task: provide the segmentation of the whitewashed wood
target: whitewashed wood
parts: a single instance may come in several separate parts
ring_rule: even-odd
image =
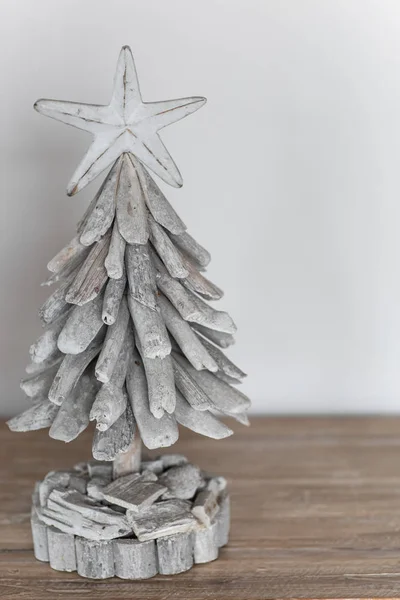
[[[174,351],[172,355],[174,373],[175,383],[177,388],[192,407],[197,411],[203,411],[207,410],[213,406],[213,403],[204,390],[190,374],[187,368],[190,364],[185,358],[178,353]]]
[[[88,251],[87,247],[82,244],[79,239],[79,235],[77,235],[63,248],[56,255],[53,259],[51,259],[47,265],[47,269],[52,273],[56,273],[60,271],[68,264],[82,254],[86,255]]]
[[[190,511],[190,503],[179,499],[167,500],[169,501],[159,502],[154,504],[142,513],[127,511],[126,517],[134,532],[140,541],[144,541],[183,532],[191,531],[196,525],[197,521]]]
[[[55,489],[65,489],[69,486],[71,478],[71,471],[52,471],[47,473],[43,481],[39,485],[39,503],[41,507],[46,507],[48,499],[51,493]]]
[[[132,410],[128,402],[126,409],[120,417],[105,431],[96,430],[93,440],[92,451],[93,457],[99,460],[113,461],[118,454],[126,452],[129,448],[134,436],[135,426]]]
[[[39,316],[44,325],[48,325],[57,319],[71,307],[64,298],[78,270],[72,272],[66,279],[62,281],[58,287],[48,298],[39,310]]]
[[[156,278],[157,286],[165,295],[170,301],[179,313],[183,319],[191,321],[197,321],[201,316],[201,312],[194,298],[194,294],[192,294],[178,281],[170,276],[164,265],[154,250],[150,248],[151,258],[156,270]]]
[[[219,549],[216,540],[217,523],[214,522],[208,526],[204,526],[197,528],[194,532],[194,564],[200,564],[207,563],[217,559],[219,554]]]
[[[151,412],[149,407],[146,377],[142,361],[138,353],[135,351],[131,364],[128,368],[126,385],[129,397],[140,433],[144,444],[147,448],[152,449],[169,446],[175,443],[179,436],[178,428],[174,416],[164,413],[160,418],[156,418]]]
[[[47,535],[47,526],[39,520],[35,508],[33,508],[31,516],[31,527],[33,543],[33,549],[35,558],[40,561],[45,562],[49,562],[48,542]]]
[[[161,458],[156,458],[158,459],[150,460],[143,460],[141,463],[141,468],[142,472],[148,472],[148,471],[152,472],[157,475],[159,475],[164,470],[163,463]],[[157,419],[157,423],[159,422]]]
[[[207,528],[211,526],[211,522],[215,516],[219,509],[216,490],[212,489],[203,489],[197,493],[193,503],[192,514],[197,518],[199,522]]]
[[[171,467],[180,466],[188,463],[188,461],[187,457],[181,454],[173,453],[169,453],[171,454],[162,454],[160,457],[163,466],[163,470],[168,469]]]
[[[148,245],[129,244],[126,249],[126,269],[129,285],[130,295],[140,303],[154,310],[158,308],[156,295],[157,293],[156,277],[152,261],[150,257]]]
[[[223,311],[218,311],[211,307],[195,294],[185,287],[178,281],[170,276],[164,265],[153,250],[151,257],[156,269],[157,285],[174,306],[184,320],[206,326],[210,328],[229,333],[235,333],[236,327],[229,314]]]
[[[128,304],[137,335],[140,342],[143,356],[151,359],[160,358],[164,358],[170,354],[171,350],[171,343],[163,320],[159,311],[150,308],[140,303],[130,294],[128,294]]]
[[[189,276],[189,272],[185,265],[181,255],[165,231],[154,219],[150,214],[148,217],[148,221],[150,228],[150,239],[159,256],[170,274],[174,278],[183,278]]]
[[[216,526],[215,537],[217,546],[221,547],[227,544],[229,540],[230,524],[230,497],[228,493],[224,490],[220,495],[219,500],[219,510],[215,516]]]
[[[115,575],[120,578],[125,579],[146,579],[154,576],[158,573],[156,547],[154,540],[150,540],[143,542],[133,539],[122,539],[114,540],[113,545],[115,569]]]
[[[80,236],[80,235],[86,224],[86,223],[90,216],[97,202],[98,192],[92,199],[86,209],[83,215],[77,224],[76,229],[78,236],[78,240]]]
[[[223,371],[218,370],[217,372],[214,372],[214,375],[226,383],[230,385],[241,385],[242,381],[225,374]]]
[[[24,432],[37,430],[48,427],[52,424],[58,411],[58,407],[48,400],[46,398],[35,403],[23,412],[7,421],[7,424],[10,430],[16,432]]]
[[[81,268],[83,263],[87,257],[90,251],[90,248],[86,247],[82,252],[78,252],[72,255],[68,260],[66,259],[64,263],[58,271],[52,272],[45,281],[41,283],[41,286],[50,286],[58,282],[62,281],[66,279],[74,272]]]
[[[172,305],[166,297],[160,294],[158,301],[162,315],[168,330],[172,335],[183,353],[195,369],[199,370],[203,369],[207,369],[211,371],[218,371],[218,365],[207,351],[188,323],[184,321],[176,309]]]
[[[192,377],[205,392],[212,401],[214,407],[221,412],[230,414],[232,413],[236,414],[247,410],[250,406],[250,401],[248,397],[235,388],[227,384],[208,371],[197,371],[187,364],[186,369]]]
[[[123,341],[120,347],[115,366],[108,383],[104,383],[100,389],[93,404],[90,414],[90,420],[97,420],[96,428],[101,431],[106,431],[120,416],[125,411],[127,403],[127,395],[126,391],[123,387],[125,382],[128,365],[133,349],[133,334],[130,327],[124,333]]]
[[[87,474],[76,473],[76,472],[72,470],[69,483],[69,488],[79,492],[82,494],[87,494],[87,484],[89,479]]]
[[[216,310],[214,307],[210,306],[200,298],[191,292],[188,292],[193,295],[193,299],[198,309],[199,315],[195,314],[195,317],[187,320],[198,323],[211,329],[230,334],[233,334],[238,330],[233,320],[227,312]]]
[[[141,355],[146,375],[149,407],[151,412],[156,418],[161,418],[165,411],[170,414],[174,413],[175,405],[175,382],[171,356],[166,356],[163,358],[149,358],[145,356],[140,343],[136,339],[136,345]]]
[[[58,337],[66,322],[73,308],[62,314],[57,319],[47,326],[44,332],[29,349],[30,357],[33,363],[42,364],[46,362],[50,362],[58,358],[60,354],[57,343]]]
[[[40,498],[39,491],[41,482],[40,481],[36,481],[34,485],[34,490],[33,490],[31,498],[32,498],[32,509],[35,507],[40,505]]]
[[[100,389],[96,397],[90,412],[90,421],[96,421],[96,429],[102,432],[104,432],[112,426],[126,410],[127,399],[126,394],[121,388],[111,384],[103,384]]]
[[[85,495],[73,490],[67,490],[53,489],[48,498],[46,506],[42,507],[38,515],[41,520],[48,525],[56,527],[65,533],[81,536],[91,540],[109,540],[129,534],[131,530],[125,515],[101,504]]]
[[[65,533],[54,527],[47,527],[49,558],[50,566],[54,569],[60,571],[72,572],[76,570],[76,563],[75,540],[74,535]]]
[[[129,531],[125,517],[122,513],[118,512],[110,507],[102,505],[88,498],[86,495],[75,490],[54,488],[51,492],[47,500],[47,506],[52,509],[60,510],[64,508],[70,511],[76,512],[77,520],[80,514],[92,520],[96,523],[107,525],[113,525],[120,527]]]
[[[111,227],[115,213],[115,196],[120,166],[120,159],[114,165],[104,181],[96,197],[96,201],[89,215],[87,216],[80,232],[80,241],[84,246],[88,246],[100,240]]]
[[[141,465],[141,454],[142,446],[139,432],[136,428],[133,439],[126,451],[118,454],[114,460],[112,465],[113,469],[113,478],[115,479],[130,473],[139,472]]]
[[[51,386],[48,396],[51,401],[59,406],[68,397],[86,368],[99,352],[104,338],[105,331],[101,330],[90,344],[86,350],[79,354],[67,354],[63,360]]]
[[[189,233],[185,232],[176,235],[175,232],[172,232],[171,238],[175,244],[196,262],[200,264],[202,267],[206,267],[209,263],[211,259],[210,253],[197,242]]]
[[[119,232],[128,244],[146,244],[149,237],[149,229],[147,217],[147,211],[141,185],[136,170],[126,153],[121,158],[121,165],[116,194],[116,215]]]
[[[154,481],[144,481],[145,477],[137,473],[133,473],[116,479],[107,486],[103,491],[105,499],[110,503],[134,512],[140,512],[146,509],[150,506],[167,491],[166,487]]]
[[[201,341],[209,353],[214,359],[218,366],[221,371],[227,375],[239,381],[247,375],[229,359],[225,355],[221,350],[202,336],[200,337]]]
[[[83,474],[87,475],[88,473],[88,463],[85,461],[81,461],[73,466],[73,470],[77,472],[79,474]]]
[[[94,541],[79,537],[76,537],[75,541],[76,547],[77,569],[78,574],[83,577],[93,579],[106,579],[114,576],[114,558],[112,541]]]
[[[182,283],[191,291],[196,293],[207,300],[220,300],[223,296],[223,291],[217,286],[201,274],[191,262],[182,255],[184,264],[189,274],[185,279],[182,279]]]
[[[204,411],[194,410],[179,391],[177,392],[175,414],[178,423],[202,435],[215,439],[223,439],[233,434],[233,431],[225,424],[220,421],[208,411]]]
[[[171,467],[159,477],[159,483],[169,489],[162,497],[166,499],[177,498],[184,500],[188,500],[194,497],[197,490],[203,481],[200,470],[197,466],[196,466],[189,463],[178,466]]]
[[[38,363],[32,362],[27,365],[25,369],[26,373],[30,376],[37,375],[44,372],[54,366],[60,363],[64,356],[57,348],[57,353],[54,358],[47,360],[43,361],[42,363]]]
[[[64,326],[59,335],[57,344],[59,349],[66,354],[78,354],[86,350],[92,341],[104,326],[102,318],[103,295],[101,294],[92,301],[81,306],[76,306],[69,316]]]
[[[228,413],[226,412],[222,414],[224,414],[231,417],[241,424],[245,426],[249,426],[250,422],[248,416],[246,412],[232,413]]]
[[[49,391],[55,376],[61,363],[57,361],[49,368],[35,373],[21,380],[20,387],[29,398],[35,398],[46,397]]]
[[[103,461],[92,460],[87,463],[88,473],[91,478],[100,477],[109,482],[112,480],[113,469],[111,464],[109,462]]]
[[[90,411],[100,385],[92,374],[84,374],[79,380],[77,384],[68,397],[63,402],[49,430],[49,436],[54,439],[69,442],[77,438],[80,433],[88,426]]]
[[[109,481],[101,476],[94,476],[88,481],[87,488],[87,495],[91,498],[100,501],[104,499],[103,489],[105,488]]]
[[[212,476],[210,477],[206,476],[202,473],[206,480],[206,489],[211,491],[218,496],[219,496],[222,491],[226,489],[227,485],[227,480],[222,476]]]
[[[109,277],[113,279],[119,279],[123,276],[124,268],[124,261],[126,242],[124,238],[121,235],[119,231],[117,220],[115,219],[110,242],[109,249],[105,262],[105,266]]]
[[[144,195],[146,204],[156,222],[158,223],[169,231],[176,234],[183,233],[186,229],[185,225],[164,195],[153,179],[149,174],[146,169],[144,169],[131,153],[130,157],[137,171]]]
[[[236,339],[230,334],[218,331],[213,330],[209,328],[193,322],[192,326],[198,333],[221,348],[225,349],[234,344]]]
[[[102,239],[93,246],[90,252],[69,288],[65,298],[67,302],[81,306],[90,302],[99,295],[107,281],[108,277],[104,264],[105,259],[108,253],[110,234],[106,234]]]
[[[129,534],[130,532],[129,527],[126,530],[115,524],[111,525],[103,522],[95,522],[92,518],[86,517],[75,511],[67,508],[49,500],[50,507],[42,507],[38,515],[41,521],[48,526],[53,526],[68,534],[74,535],[78,535],[90,540],[111,540],[120,535]]]
[[[176,166],[156,131],[198,110],[206,102],[204,98],[196,97],[158,102],[142,102],[133,58],[129,47],[124,46],[121,51],[117,66],[111,102],[108,106],[42,99],[37,101],[34,107],[40,113],[65,123],[92,133],[94,138],[85,156],[79,165],[67,187],[67,193],[71,195],[75,194],[118,158],[124,152],[130,152],[165,181],[176,188],[182,186],[182,179]]]
[[[123,344],[130,316],[126,298],[124,296],[121,301],[116,322],[108,327],[103,346],[97,361],[95,371],[97,379],[104,383],[109,382],[117,363],[118,358]]]
[[[105,289],[102,312],[102,319],[105,324],[110,326],[116,321],[121,301],[123,297],[126,287],[126,282],[127,280],[125,271],[120,279],[109,279]]]
[[[159,573],[165,575],[171,575],[181,573],[190,569],[193,565],[194,539],[194,535],[191,531],[157,539],[158,563],[159,569]]]

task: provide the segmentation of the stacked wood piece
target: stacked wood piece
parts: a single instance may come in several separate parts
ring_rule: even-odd
[[[176,574],[190,569],[194,564],[209,562],[218,558],[219,549],[228,542],[229,526],[229,499],[224,478],[203,473],[180,455],[164,455],[154,460],[142,461],[139,471],[113,480],[111,463],[82,463],[70,471],[49,473],[34,489],[31,521],[35,555],[38,560],[48,562],[53,569],[60,571],[75,571],[85,578],[102,579],[115,576],[125,579],[145,579],[158,574]]]
[[[75,438],[94,420],[97,428],[93,443],[93,457],[109,462],[128,449],[138,429],[146,447],[154,448],[171,446],[178,439],[178,423],[203,435],[218,439],[231,435],[232,430],[218,419],[219,415],[229,415],[247,424],[246,412],[251,401],[235,387],[245,375],[222,351],[234,342],[235,324],[227,313],[217,310],[206,302],[220,299],[223,292],[203,275],[211,256],[186,232],[186,227],[142,164],[131,153],[124,153],[118,158],[80,223],[75,238],[47,264],[51,274],[46,283],[59,285],[39,311],[45,330],[30,349],[31,361],[21,387],[33,403],[25,412],[9,421],[8,426],[14,431],[26,431],[48,427],[50,437],[68,442]]]

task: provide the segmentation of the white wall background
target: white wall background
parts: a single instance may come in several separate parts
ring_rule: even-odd
[[[0,310],[1,318],[0,402],[2,414],[13,414],[28,404],[17,386],[28,358],[28,347],[41,331],[36,311],[50,291],[39,284],[46,276],[45,264],[73,234],[75,224],[100,182],[71,199],[65,197],[64,188],[90,140],[89,135],[36,114],[31,106],[39,96],[107,104],[120,45],[130,44],[135,56],[145,101],[198,94],[207,96],[210,102],[198,113],[164,131],[163,136],[186,181],[182,190],[169,189],[167,194],[191,231],[214,254],[209,276],[227,292],[223,304],[239,325],[237,344],[229,355],[250,374],[243,388],[254,400],[254,412],[330,412],[399,411],[400,405],[400,1],[396,0],[209,0],[2,0],[0,7],[0,44],[1,284]]]

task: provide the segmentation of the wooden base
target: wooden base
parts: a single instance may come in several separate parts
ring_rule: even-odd
[[[106,579],[116,576],[123,579],[148,579],[158,574],[169,575],[185,572],[195,564],[211,562],[218,558],[219,548],[227,544],[230,524],[230,502],[224,478],[210,476],[188,462],[184,455],[169,454],[137,464],[137,472],[116,477],[112,464],[94,461],[79,464],[70,471],[50,472],[43,481],[36,484],[33,496],[31,524],[35,558],[43,562],[48,562],[55,571],[77,572],[82,577],[92,579]]]

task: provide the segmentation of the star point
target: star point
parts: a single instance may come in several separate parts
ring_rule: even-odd
[[[93,134],[93,140],[81,162],[78,166],[67,187],[68,196],[78,192],[114,162],[123,153],[130,152],[164,181],[174,187],[181,187],[183,183],[179,170],[158,134],[159,130],[187,116],[202,107],[207,100],[202,97],[191,97],[173,100],[143,103],[133,56],[129,46],[123,46],[118,59],[110,104],[106,106],[65,101],[41,99],[34,104],[36,112]]]

